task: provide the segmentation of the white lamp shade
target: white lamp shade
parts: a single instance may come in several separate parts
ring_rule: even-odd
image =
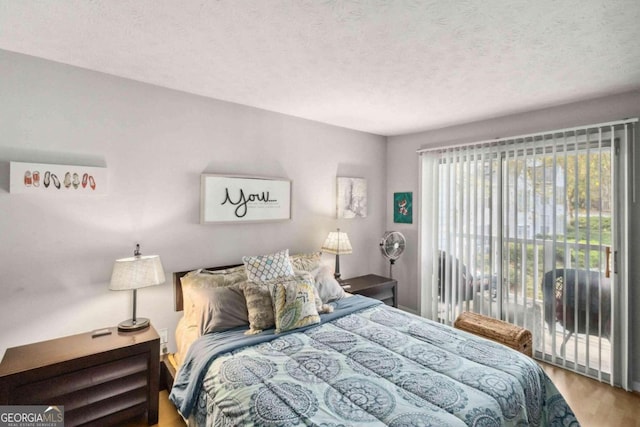
[[[109,288],[112,290],[128,290],[141,288],[161,284],[165,282],[165,275],[159,255],[150,255],[148,256],[136,256],[128,258],[119,259],[115,261]]]
[[[348,237],[346,233],[338,231],[334,232],[330,232],[327,238],[322,246],[321,250],[327,253],[339,255],[348,254],[352,254],[352,247]]]

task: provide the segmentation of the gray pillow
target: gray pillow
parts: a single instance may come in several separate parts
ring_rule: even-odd
[[[231,269],[214,271],[212,272],[200,269],[189,273],[181,278],[183,298],[184,317],[187,325],[194,327],[199,325],[199,314],[198,307],[209,299],[209,295],[200,291],[206,288],[211,288],[226,287],[246,280],[247,278],[244,266],[240,266]]]
[[[213,332],[219,332],[241,326],[245,326],[249,324],[246,302],[242,290],[236,285],[226,287],[193,289],[194,302],[199,334],[202,335]]]

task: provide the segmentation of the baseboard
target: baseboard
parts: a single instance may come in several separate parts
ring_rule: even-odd
[[[640,392],[640,381],[633,381],[632,384],[632,389],[637,392]]]
[[[402,310],[403,311],[408,312],[415,315],[419,315],[417,311],[413,309],[400,305],[398,305],[398,309]]]

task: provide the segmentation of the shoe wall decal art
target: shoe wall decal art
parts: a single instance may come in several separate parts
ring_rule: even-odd
[[[64,194],[106,194],[107,186],[107,170],[103,167],[97,167],[66,165],[14,162],[10,162],[10,193],[41,193]]]

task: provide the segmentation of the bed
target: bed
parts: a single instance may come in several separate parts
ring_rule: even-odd
[[[215,276],[216,289],[244,286],[242,266],[224,267],[219,274],[213,269],[174,273],[177,307],[185,311],[176,333],[178,350],[175,356],[178,367],[169,398],[190,425],[207,426],[447,426],[578,426],[578,422],[562,396],[535,361],[502,345],[402,311],[361,295],[327,298],[326,275],[319,276],[315,261],[306,266],[308,275],[296,268],[293,289],[305,288],[312,277],[315,294],[308,293],[303,299],[317,308],[317,321],[291,326],[289,313],[271,328],[257,329],[252,322],[231,327],[227,324],[219,330],[204,332],[202,324],[192,328],[193,317],[204,321],[212,315],[193,315],[193,297],[183,286],[195,277],[208,279]],[[266,286],[271,289],[273,313],[278,320],[278,304],[287,299],[273,289],[276,283],[290,279],[280,277]],[[298,300],[297,313],[304,312]],[[252,304],[248,295],[245,300],[247,307]],[[224,301],[225,310],[234,304]],[[322,296],[331,301],[318,303]]]

